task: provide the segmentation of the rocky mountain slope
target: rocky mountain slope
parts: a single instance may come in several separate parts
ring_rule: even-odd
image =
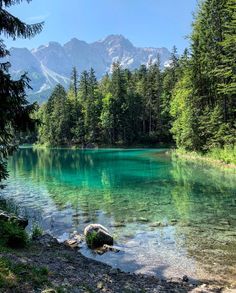
[[[12,63],[11,72],[14,78],[18,78],[22,73],[26,71],[31,80],[31,85],[33,89],[30,93],[30,101],[37,100],[41,102],[46,99],[56,84],[60,83],[66,87],[69,85],[72,68],[75,65],[80,74],[83,70],[89,70],[92,66],[95,70],[98,78],[101,78],[106,72],[111,73],[112,62],[119,61],[124,68],[134,69],[139,67],[142,64],[146,64],[156,61],[159,54],[162,68],[170,57],[170,52],[165,48],[140,48],[136,47],[127,39],[120,35],[110,35],[104,39],[90,44],[75,38],[63,45],[56,42],[49,42],[49,44],[40,46],[39,48],[31,50],[24,48],[11,48],[8,60]]]

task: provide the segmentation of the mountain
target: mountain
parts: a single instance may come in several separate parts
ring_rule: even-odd
[[[110,35],[104,39],[90,44],[75,38],[63,45],[56,42],[50,42],[46,45],[42,45],[36,49],[29,50],[25,48],[10,48],[10,55],[7,59],[12,64],[11,73],[14,78],[18,78],[23,72],[28,72],[33,90],[28,93],[31,101],[37,100],[39,102],[46,100],[55,85],[59,82],[67,88],[69,84],[72,67],[75,66],[80,74],[84,70],[89,70],[92,66],[96,72],[98,78],[101,78],[106,72],[111,73],[112,63],[118,60],[124,68],[128,68],[132,70],[139,67],[142,64],[148,64],[151,62],[156,62],[159,53],[162,68],[170,58],[170,52],[165,48],[140,48],[136,47],[127,39],[121,35]]]

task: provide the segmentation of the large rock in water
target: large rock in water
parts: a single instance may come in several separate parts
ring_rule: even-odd
[[[25,229],[28,224],[28,220],[24,218],[8,213],[4,211],[0,210],[0,220],[4,221],[8,221],[18,224],[21,228]]]
[[[113,238],[109,233],[107,229],[103,226],[99,224],[91,224],[87,226],[86,226],[84,230],[85,239],[88,246],[88,247],[93,248],[95,248],[103,246],[105,244],[109,245],[113,245]]]

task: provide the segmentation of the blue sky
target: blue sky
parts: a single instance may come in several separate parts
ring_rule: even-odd
[[[18,40],[14,41],[5,39],[7,46],[34,48],[52,41],[57,41],[63,44],[68,41],[73,37],[90,42],[101,39],[110,34],[121,34],[128,38],[135,46],[144,47],[166,47],[170,50],[175,44],[181,53],[184,48],[188,46],[188,41],[185,37],[191,32],[192,15],[196,8],[197,0],[33,0],[29,5],[26,1],[18,5],[12,6],[9,11],[23,20],[29,23],[41,21],[45,21],[44,29],[41,34],[30,40]]]

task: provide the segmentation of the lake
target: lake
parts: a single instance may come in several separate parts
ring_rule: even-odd
[[[0,196],[7,200],[8,205],[16,208],[19,213],[28,217],[30,221],[29,229],[36,223],[62,241],[75,230],[81,233],[87,224],[96,222],[106,226],[114,236],[117,245],[122,250],[118,253],[108,253],[101,256],[94,254],[84,246],[81,250],[83,254],[112,265],[126,271],[152,274],[167,278],[187,275],[194,280],[205,279],[221,280],[232,283],[236,275],[236,173],[170,158],[165,153],[163,149],[110,149],[90,150],[44,149],[21,148],[9,160],[8,168],[10,176],[6,183],[6,188],[0,191]]]

